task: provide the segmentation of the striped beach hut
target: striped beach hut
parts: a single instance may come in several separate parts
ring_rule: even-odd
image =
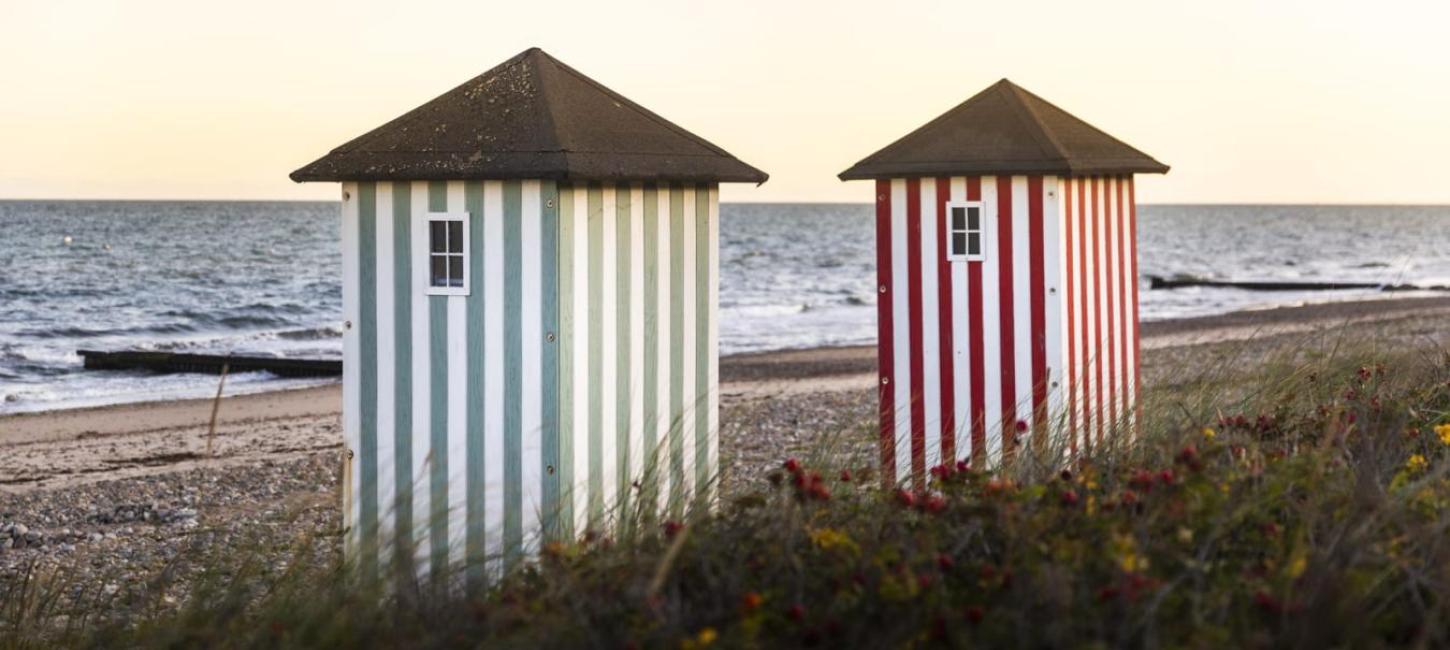
[[[991,465],[1027,442],[1071,449],[1097,444],[1133,418],[1138,382],[1138,301],[1134,173],[1166,173],[1166,166],[1005,79],[839,174],[842,180],[875,180],[878,295],[880,421],[881,458],[887,479],[921,478],[932,465],[962,460]]]
[[[365,568],[404,559],[422,574],[498,567],[484,557],[518,561],[547,539],[568,539],[592,531],[607,533],[617,508],[681,508],[688,500],[707,499],[718,464],[717,413],[718,183],[766,181],[767,175],[583,75],[538,49],[530,49],[292,173],[295,182],[341,182],[344,312],[343,428],[348,459],[345,506],[350,548]]]

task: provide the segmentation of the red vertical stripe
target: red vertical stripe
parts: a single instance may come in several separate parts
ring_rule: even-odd
[[[1031,175],[1028,180],[1030,291],[1032,354],[1031,358],[1034,437],[1045,437],[1047,433],[1047,367],[1046,284],[1044,265],[1044,255],[1043,177]]]
[[[1135,183],[1133,177],[1128,176],[1129,241],[1131,253],[1130,260],[1131,265],[1132,311],[1134,326],[1133,334],[1134,364],[1132,369],[1133,379],[1133,398],[1135,406],[1136,424],[1141,421],[1140,381],[1141,349],[1139,331],[1138,327],[1140,323],[1138,287],[1138,263],[1137,252]]]
[[[922,237],[920,179],[913,178],[906,181],[907,233],[907,258],[909,327],[911,343],[910,358],[911,388],[912,393],[909,397],[913,478],[922,488],[925,475],[925,417],[924,400],[925,390],[924,367],[922,262]]]
[[[1016,345],[1014,333],[1013,215],[1012,176],[997,176],[997,213],[996,218],[999,267],[997,294],[999,303],[1001,399],[1002,407],[1002,446],[1005,457],[1014,450],[1016,441],[1016,377],[1015,368]]]
[[[1087,254],[1087,246],[1091,236],[1087,230],[1086,179],[1080,179],[1077,184],[1078,194],[1078,224],[1080,309],[1079,314],[1080,322],[1079,331],[1080,341],[1079,354],[1082,360],[1081,366],[1078,370],[1078,378],[1082,383],[1083,388],[1082,393],[1083,436],[1085,447],[1091,450],[1091,430],[1093,420],[1088,398],[1088,389],[1090,383],[1093,348],[1089,346],[1088,275],[1089,264]]]
[[[971,424],[971,455],[974,465],[980,466],[985,460],[985,380],[983,328],[983,261],[969,261],[967,265],[968,293],[968,309],[970,364]],[[966,181],[968,201],[981,201],[981,178],[969,177]]]
[[[1101,179],[1096,177],[1092,179],[1091,194],[1092,226],[1092,260],[1094,277],[1093,294],[1095,318],[1095,336],[1093,342],[1092,354],[1094,358],[1095,386],[1094,420],[1096,427],[1096,440],[1100,445],[1103,440],[1104,427],[1103,418],[1103,388],[1104,372],[1101,343],[1104,339],[1104,314],[1102,294],[1105,281],[1101,263],[1101,240],[1099,232],[1102,222],[1100,199]]]
[[[935,180],[938,221],[936,225],[938,236],[937,266],[938,270],[938,307],[940,350],[941,404],[940,417],[941,435],[940,463],[949,464],[955,459],[955,441],[956,421],[954,397],[954,357],[952,274],[952,263],[948,258],[949,235],[947,205],[950,198],[950,180],[943,177]]]
[[[876,233],[878,290],[878,354],[881,467],[883,482],[887,487],[895,484],[895,382],[892,376],[894,365],[894,342],[892,310],[892,256],[890,194],[890,180],[877,180]]]
[[[1075,263],[1076,255],[1072,224],[1073,218],[1073,180],[1063,176],[1060,191],[1064,204],[1062,230],[1065,246],[1065,261],[1066,321],[1063,330],[1067,345],[1067,371],[1064,381],[1067,394],[1067,407],[1069,442],[1070,451],[1077,452],[1077,407],[1076,330],[1077,326],[1075,306]]]
[[[1129,265],[1126,260],[1132,248],[1125,241],[1125,230],[1127,226],[1127,219],[1124,212],[1124,180],[1121,176],[1115,183],[1115,188],[1117,241],[1119,252],[1117,273],[1118,277],[1119,295],[1118,307],[1119,313],[1119,348],[1123,361],[1120,367],[1119,395],[1122,417],[1126,421],[1131,403],[1128,388],[1129,384],[1128,323],[1128,310],[1130,299],[1127,286]]]

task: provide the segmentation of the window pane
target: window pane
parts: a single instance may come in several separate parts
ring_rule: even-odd
[[[431,255],[431,274],[430,285],[436,287],[447,286],[448,279],[447,262],[447,257],[442,255]]]
[[[963,207],[955,207],[951,209],[952,217],[952,230],[964,230],[966,227],[966,219],[965,214],[967,210]]]
[[[980,234],[975,232],[968,235],[968,248],[967,253],[970,255],[980,255],[981,251]]]
[[[464,241],[463,232],[463,222],[460,220],[452,220],[447,222],[449,235],[449,252],[458,253],[462,253]]]
[[[430,221],[430,251],[436,253],[446,252],[446,223],[442,221]]]
[[[953,233],[952,238],[952,255],[962,255],[966,253],[966,247],[967,235],[964,233]]]
[[[454,287],[463,287],[464,258],[460,255],[449,255],[449,259],[450,277],[449,286]]]
[[[980,208],[976,207],[971,207],[967,209],[968,214],[967,217],[968,222],[966,227],[970,230],[977,231],[981,229],[980,218]]]

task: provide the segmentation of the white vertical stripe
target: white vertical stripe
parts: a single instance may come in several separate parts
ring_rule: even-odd
[[[953,313],[953,371],[954,375],[955,449],[956,460],[970,458],[971,377],[970,372],[970,324],[968,308],[967,262],[952,262],[951,278]],[[967,199],[965,177],[952,177],[950,181],[950,201],[963,201]]]
[[[940,464],[941,422],[941,341],[939,319],[939,266],[944,263],[938,249],[938,238],[945,235],[939,231],[935,185],[935,179],[923,178],[918,182],[921,226],[921,257],[919,261],[921,272],[922,336],[923,372],[922,400],[919,406],[924,409],[924,447],[925,467],[930,468]]]
[[[1085,364],[1082,345],[1087,313],[1083,307],[1083,298],[1086,288],[1084,284],[1082,270],[1084,266],[1082,239],[1083,233],[1078,218],[1083,203],[1079,197],[1080,179],[1070,179],[1065,190],[1071,193],[1070,199],[1064,199],[1065,206],[1070,201],[1071,209],[1066,211],[1067,223],[1071,231],[1071,240],[1073,263],[1068,270],[1074,290],[1071,297],[1073,302],[1072,310],[1073,316],[1069,329],[1069,334],[1072,338],[1072,380],[1074,388],[1074,400],[1071,407],[1079,430],[1074,432],[1080,442],[1085,414],[1083,406],[1085,402],[1084,370]]]
[[[1135,426],[1129,431],[1136,430],[1136,401],[1138,360],[1135,342],[1138,335],[1137,311],[1133,302],[1138,280],[1137,272],[1137,243],[1132,223],[1127,220],[1130,215],[1135,215],[1135,207],[1132,194],[1133,176],[1127,176],[1124,180],[1126,186],[1124,191],[1125,213],[1125,227],[1124,240],[1126,248],[1124,253],[1127,264],[1125,282],[1128,319],[1128,327],[1127,338],[1128,342],[1127,359],[1129,416],[1128,421]]]
[[[629,409],[628,455],[630,464],[629,483],[643,480],[644,456],[648,451],[643,447],[644,413],[644,327],[644,194],[642,185],[635,184],[630,186],[630,218],[629,222],[630,260],[629,278],[630,350],[628,383],[630,399]]]
[[[683,323],[679,324],[683,333],[682,354],[682,376],[678,378],[683,388],[682,412],[680,415],[680,426],[683,443],[683,455],[684,475],[681,496],[687,499],[693,497],[695,486],[696,451],[695,436],[695,414],[698,407],[695,382],[696,334],[696,312],[695,305],[697,284],[695,267],[696,263],[696,188],[687,185],[683,191],[683,251],[676,251],[683,256],[683,276],[678,280],[682,283]]]
[[[891,290],[893,333],[893,366],[895,431],[895,475],[898,482],[911,477],[911,414],[913,389],[910,370],[910,361],[913,342],[910,333],[909,291],[910,293],[908,242],[910,234],[906,204],[906,182],[902,179],[892,179],[890,212],[892,256],[892,285]]]
[[[574,531],[578,534],[586,530],[589,517],[590,422],[589,415],[589,362],[591,351],[589,343],[590,328],[594,326],[589,320],[588,303],[589,289],[588,262],[589,258],[588,191],[587,186],[576,186],[566,193],[573,204],[573,239],[564,243],[573,260],[573,366],[572,371],[573,391],[571,407],[573,411],[573,469],[572,504],[574,516]]]
[[[616,188],[612,185],[604,185],[602,192],[602,249],[600,309],[601,322],[597,324],[601,329],[602,350],[594,351],[600,356],[602,375],[592,380],[601,382],[601,440],[603,504],[606,512],[611,512],[616,504],[618,479],[618,437],[622,432],[617,432],[617,394],[619,382],[627,378],[617,377],[617,333],[618,325],[616,284],[617,280],[617,203]]]
[[[709,319],[707,348],[709,393],[707,422],[710,442],[708,448],[707,466],[711,477],[718,481],[722,479],[719,461],[719,376],[718,352],[719,330],[719,215],[718,186],[713,186],[709,188],[708,245],[709,257]],[[717,497],[720,493],[718,486],[712,493]]]
[[[1001,374],[1002,344],[1000,328],[1000,302],[1005,298],[999,295],[999,282],[1001,257],[998,239],[1000,214],[997,199],[997,178],[984,175],[981,179],[982,200],[984,204],[984,248],[986,255],[982,265],[982,293],[984,390],[986,435],[986,461],[989,465],[997,463],[1000,457],[1003,427],[1013,425],[1003,422]]]
[[[1012,223],[1013,273],[1010,299],[1013,304],[1013,328],[1015,376],[1014,396],[1016,401],[1015,414],[1018,421],[1033,422],[1033,391],[1032,356],[1033,352],[1032,309],[1031,216],[1028,198],[1028,185],[1026,176],[1013,176],[1011,180],[1012,200]],[[1011,435],[1019,435],[1016,431],[1016,422],[1004,423]],[[1031,439],[1023,435],[1018,442],[1024,445]]]
[[[393,230],[393,183],[379,182],[376,193],[376,301],[377,455],[378,529],[380,548],[390,548],[395,531],[396,465],[395,443],[396,431],[396,360],[395,293],[394,288],[395,260]],[[381,552],[378,559],[384,568],[390,564],[391,552]]]
[[[537,548],[542,504],[542,348],[543,344],[542,305],[542,286],[541,183],[535,179],[522,182],[522,222],[521,271],[521,299],[522,357],[521,368],[522,496],[521,516],[525,554],[532,554]]]
[[[1122,301],[1122,287],[1118,286],[1118,184],[1117,177],[1105,177],[1103,181],[1103,201],[1106,207],[1105,213],[1108,217],[1103,224],[1103,230],[1109,235],[1105,244],[1108,249],[1108,267],[1104,270],[1108,279],[1108,288],[1106,304],[1112,316],[1112,328],[1108,328],[1108,337],[1112,337],[1109,343],[1114,351],[1106,382],[1108,394],[1112,396],[1112,406],[1108,410],[1109,418],[1115,415],[1122,416],[1121,402],[1122,392],[1122,350],[1120,350],[1122,342],[1122,312],[1117,308]],[[1113,418],[1109,420],[1116,430],[1117,423]]]
[[[1096,290],[1095,310],[1096,316],[1093,326],[1093,374],[1093,383],[1095,387],[1101,372],[1102,385],[1097,392],[1102,393],[1093,403],[1093,420],[1102,422],[1103,441],[1107,441],[1108,429],[1108,385],[1110,374],[1108,368],[1108,315],[1106,311],[1111,303],[1106,285],[1108,281],[1108,235],[1103,227],[1108,212],[1102,206],[1107,193],[1102,178],[1098,178],[1096,197],[1092,197],[1093,192],[1089,188],[1089,198],[1095,207],[1098,218],[1093,221],[1092,230],[1096,238],[1095,250],[1098,254],[1098,266],[1090,273]]]
[[[1066,366],[1064,339],[1065,293],[1063,282],[1065,246],[1062,234],[1062,218],[1059,181],[1058,177],[1048,176],[1043,179],[1042,189],[1043,249],[1043,269],[1045,318],[1048,413],[1048,427],[1055,435],[1062,430],[1064,396],[1063,381]],[[1059,446],[1061,442],[1054,437],[1049,443],[1049,449]]]
[[[671,331],[671,312],[670,308],[671,284],[671,237],[670,186],[660,185],[657,191],[657,287],[655,311],[657,318],[657,349],[658,359],[656,395],[656,449],[652,451],[652,458],[655,463],[655,474],[658,491],[659,506],[663,509],[669,505],[671,491],[669,431],[673,423],[671,412]]]
[[[505,408],[504,327],[505,217],[503,207],[503,183],[499,181],[484,181],[483,249],[482,254],[484,311],[482,329],[484,340],[484,372],[483,401],[484,472],[485,498],[484,505],[485,555],[497,558],[503,551],[505,439],[504,412]]]
[[[446,448],[448,472],[447,535],[449,543],[449,562],[451,567],[461,567],[464,561],[467,506],[467,397],[469,392],[467,372],[467,342],[470,335],[467,318],[467,296],[454,295],[447,298],[448,336],[446,346],[448,355],[447,372],[448,379],[447,396],[448,431]],[[446,185],[447,210],[452,214],[465,211],[463,181],[448,181]]]
[[[411,283],[412,339],[411,346],[412,368],[412,445],[413,465],[412,472],[415,560],[420,577],[428,575],[430,558],[429,521],[431,513],[431,483],[428,479],[431,463],[430,428],[431,387],[429,298],[425,293],[428,282],[428,229],[426,215],[428,211],[428,186],[426,182],[413,182],[411,188]]]
[[[361,464],[360,435],[360,401],[361,357],[360,323],[359,204],[357,183],[344,183],[342,189],[344,198],[341,211],[341,240],[343,255],[343,310],[346,323],[343,340],[344,350],[343,395],[343,432],[347,453],[345,525],[348,532],[345,548],[355,552],[359,534]]]

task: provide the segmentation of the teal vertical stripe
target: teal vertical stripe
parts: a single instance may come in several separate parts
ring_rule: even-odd
[[[412,311],[411,182],[393,182],[393,215],[392,234],[394,245],[394,316],[395,384],[393,388],[395,397],[394,443],[396,504],[389,504],[394,508],[395,548],[400,575],[409,576],[414,536],[413,521],[412,392]]]
[[[631,405],[633,392],[639,388],[630,384],[631,331],[632,319],[631,311],[632,243],[631,227],[632,189],[628,184],[620,184],[616,190],[615,232],[616,248],[615,310],[616,314],[615,358],[616,410],[615,426],[617,477],[616,495],[621,521],[628,522],[631,492],[630,457]]]
[[[589,505],[589,521],[591,528],[603,514],[602,403],[602,334],[600,325],[602,320],[602,259],[603,195],[602,188],[592,184],[588,191],[588,293],[589,353],[588,358],[589,412],[589,475],[588,479]]]
[[[558,275],[559,200],[557,184],[553,181],[543,181],[540,190],[540,272],[540,295],[534,298],[541,301],[541,326],[543,333],[540,365],[541,397],[541,460],[543,467],[539,468],[542,482],[541,495],[542,535],[549,540],[558,539],[558,523],[560,486],[557,471],[560,465],[559,388],[559,357],[560,341],[558,336],[560,303]]]
[[[572,253],[575,240],[573,186],[561,184],[558,188],[559,206],[559,249],[557,254],[559,320],[557,340],[558,358],[558,378],[559,442],[557,467],[558,483],[562,487],[559,500],[559,539],[570,539],[574,537],[574,494],[575,478],[573,473],[575,453],[587,453],[587,450],[576,450],[576,427],[585,424],[574,422],[573,406],[575,397],[573,383],[574,369],[577,362],[574,344],[575,318],[573,303],[576,288],[574,284],[575,260]]]
[[[447,304],[450,296],[429,296],[430,323],[429,344],[430,364],[430,484],[430,535],[433,575],[437,579],[442,579],[446,573],[448,553],[449,459],[447,455],[448,443],[448,359],[447,346],[448,339]],[[446,182],[429,182],[429,211],[439,212],[446,211]]]
[[[520,181],[506,181],[503,186],[504,230],[504,376],[504,529],[503,533],[506,564],[511,567],[521,559],[522,551],[522,413],[522,312],[524,308],[522,293],[522,185]]]
[[[709,341],[710,309],[710,267],[711,255],[709,234],[710,222],[710,197],[708,184],[696,188],[695,229],[695,304],[696,321],[695,342],[695,403],[690,414],[695,418],[695,449],[696,494],[700,501],[708,500],[713,469],[709,462],[709,447],[712,433],[709,429],[709,395],[713,388],[710,384],[708,371],[710,359]]]
[[[378,534],[378,489],[377,406],[378,402],[376,297],[377,293],[376,245],[377,235],[376,182],[363,182],[358,184],[359,218],[359,289],[359,309],[358,324],[360,343],[360,445],[359,520],[361,542],[359,559],[365,576],[374,576],[377,568]]]
[[[644,247],[643,254],[643,337],[643,405],[644,419],[642,430],[643,469],[645,473],[641,498],[645,503],[654,504],[656,500],[659,434],[657,413],[659,402],[658,390],[659,338],[658,303],[659,262],[658,255],[659,238],[658,189],[652,185],[643,190]]]
[[[682,187],[670,187],[670,256],[671,290],[670,301],[671,319],[670,344],[671,378],[669,447],[672,496],[671,503],[672,511],[677,511],[678,498],[682,493],[684,474],[683,454],[684,444],[682,427],[685,403],[683,393],[684,317],[683,281],[684,275],[684,195]]]
[[[487,484],[484,474],[484,434],[485,418],[484,405],[485,331],[484,308],[486,300],[493,297],[486,295],[483,277],[484,260],[484,187],[482,181],[470,181],[465,184],[464,201],[469,223],[469,294],[466,298],[467,357],[466,432],[465,496],[466,512],[465,553],[469,583],[472,587],[480,584],[483,577],[483,562],[486,553],[485,509]]]

